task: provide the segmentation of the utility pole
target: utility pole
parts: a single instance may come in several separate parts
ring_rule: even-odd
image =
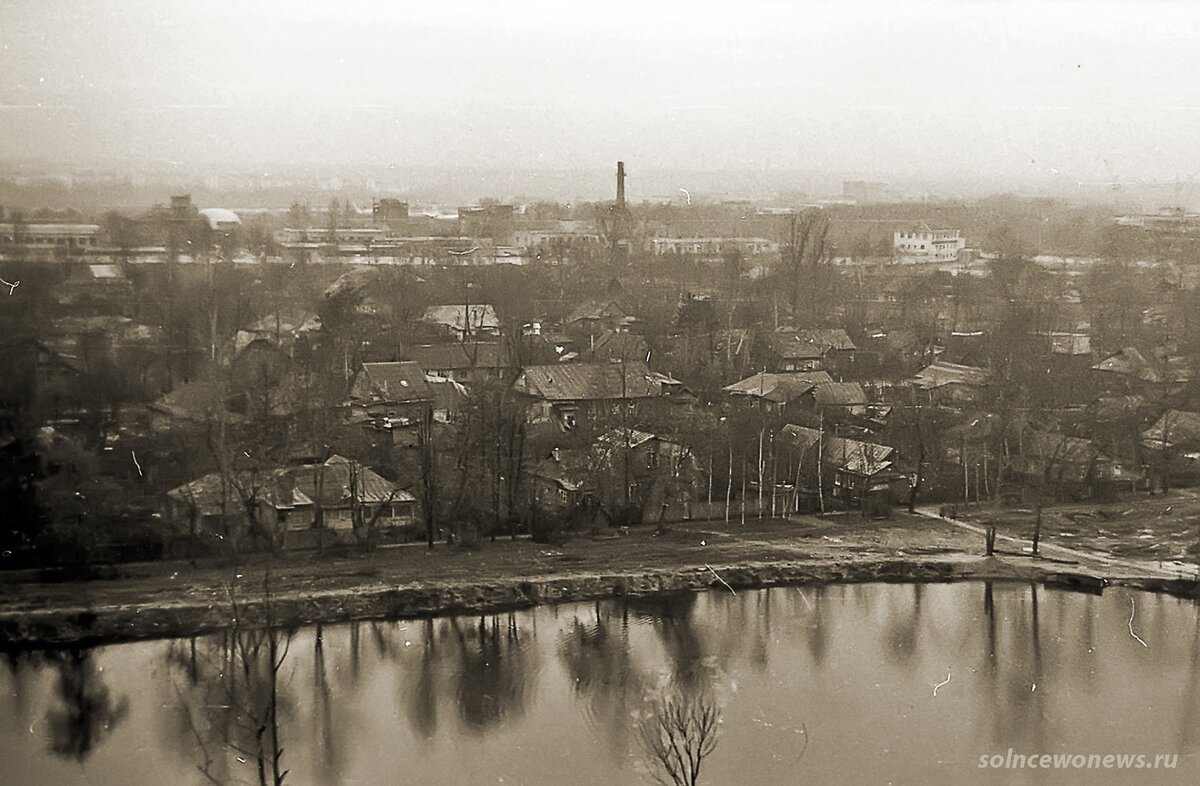
[[[819,430],[817,446],[817,465],[818,487],[818,496],[820,509],[822,514],[826,512],[823,488],[823,452],[824,430],[824,407],[819,407]]]

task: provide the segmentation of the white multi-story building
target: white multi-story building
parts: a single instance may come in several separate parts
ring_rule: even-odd
[[[905,261],[916,262],[956,262],[965,247],[965,240],[958,229],[934,229],[923,222],[916,227],[895,232],[893,244],[895,256]]]

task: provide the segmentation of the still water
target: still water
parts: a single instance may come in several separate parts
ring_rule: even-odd
[[[329,625],[270,638],[261,632],[116,645],[75,652],[6,656],[0,670],[0,784],[146,784],[259,783],[259,741],[268,783],[276,750],[285,784],[651,784],[637,726],[648,697],[662,691],[709,692],[722,710],[715,751],[704,761],[701,783],[718,784],[1043,782],[1200,783],[1200,615],[1195,602],[1111,588],[1100,598],[1011,583],[869,584],[708,593],[647,600],[564,605],[500,615]],[[1178,754],[1177,769],[1134,772],[1104,771],[980,770],[980,756],[1008,753]],[[270,707],[276,708],[279,746],[271,745]]]

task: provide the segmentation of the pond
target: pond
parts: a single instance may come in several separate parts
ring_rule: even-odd
[[[551,607],[494,615],[315,626],[273,636],[254,629],[199,638],[141,642],[70,651],[6,655],[0,670],[0,784],[259,783],[260,750],[264,776],[271,783],[276,755],[286,784],[635,784],[652,782],[642,730],[658,696],[708,696],[720,713],[715,750],[703,760],[702,784],[1043,782],[1200,783],[1200,614],[1194,602],[1111,587],[1100,596],[1057,591],[1022,583],[860,584],[710,593]],[[1176,768],[1137,772],[1105,770],[980,769],[981,757],[1006,756],[1021,753],[1178,755]]]

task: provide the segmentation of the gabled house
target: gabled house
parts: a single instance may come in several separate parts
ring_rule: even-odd
[[[528,423],[554,422],[566,430],[573,429],[580,418],[591,418],[613,410],[620,405],[681,396],[686,393],[682,383],[666,375],[651,371],[644,362],[625,363],[573,363],[557,365],[528,366],[521,371],[511,389],[526,400]]]
[[[416,498],[364,465],[336,455],[321,463],[260,470],[240,470],[229,474],[213,473],[168,491],[163,512],[173,538],[219,538],[236,547],[255,537],[274,541],[285,548],[312,548],[336,542],[356,543],[366,531],[382,532],[419,523]]]
[[[753,403],[763,407],[766,411],[775,413],[784,412],[792,404],[798,402],[817,386],[833,382],[828,373],[824,371],[778,373],[761,372],[723,388],[723,391],[733,403]]]
[[[645,361],[649,353],[649,349],[643,337],[632,333],[607,330],[592,339],[590,349],[585,355],[589,361],[597,362]]]
[[[1018,435],[1017,443],[1019,454],[1011,459],[1010,472],[1021,479],[1025,488],[1043,491],[1052,496],[1076,499],[1094,496],[1105,498],[1114,496],[1120,487],[1131,488],[1143,479],[1140,470],[1125,467],[1106,454],[1093,441],[1068,435],[1038,430],[1023,430]]]
[[[236,548],[246,539],[254,537],[276,539],[289,529],[309,529],[314,525],[314,501],[297,488],[285,469],[277,468],[263,471],[244,470],[226,474],[212,473],[167,491],[163,516],[170,529],[166,539],[219,539]]]
[[[953,404],[974,401],[988,382],[988,373],[982,368],[940,361],[936,361],[918,372],[912,381],[913,386],[921,398],[936,404]]]
[[[623,510],[636,509],[633,520],[641,520],[644,516],[686,515],[686,504],[692,500],[695,461],[688,448],[677,442],[652,433],[632,428],[617,428],[604,433],[587,448],[555,449],[535,468],[535,496],[540,509],[554,513],[562,513],[581,506],[596,505],[611,516]]]
[[[765,337],[759,352],[762,363],[768,371],[781,372],[825,370],[840,374],[849,373],[852,367],[856,346],[843,329],[817,329],[795,330],[782,328]]]
[[[296,489],[312,500],[314,507],[314,522],[317,527],[323,527],[344,535],[352,535],[355,527],[371,526],[380,529],[413,525],[419,521],[417,500],[413,495],[379,475],[369,467],[335,454],[323,463],[305,465],[287,470],[295,482]]]
[[[426,409],[432,406],[435,396],[427,383],[424,370],[414,361],[363,363],[352,383],[350,393],[351,421],[386,429],[417,425]]]
[[[1185,482],[1190,485],[1200,477],[1200,413],[1168,409],[1152,426],[1141,433],[1141,445],[1148,459],[1152,471],[1160,477],[1169,477],[1175,483]]]
[[[1161,370],[1135,347],[1126,347],[1120,351],[1106,357],[1091,367],[1097,374],[1102,386],[1108,390],[1133,391],[1164,382],[1165,378]]]
[[[1200,451],[1200,413],[1175,410],[1168,410],[1149,428],[1142,432],[1141,439],[1143,447],[1153,450],[1173,450]]]
[[[896,468],[897,453],[894,448],[880,444],[845,438],[795,424],[788,424],[781,432],[782,445],[793,452],[801,487],[817,488],[818,483],[828,498],[840,501],[847,505],[863,505],[870,501],[892,504],[908,487],[908,480]]]
[[[438,344],[416,344],[404,346],[401,353],[403,359],[416,362],[426,373],[459,381],[500,377],[507,365],[503,346],[498,342],[469,342],[463,343],[454,342]]]
[[[534,467],[534,497],[538,509],[553,514],[560,514],[573,509],[591,504],[595,498],[595,458],[589,448],[555,448]]]
[[[806,396],[811,398],[813,407],[819,410],[834,411],[841,411],[854,414],[860,414],[865,412],[868,401],[867,395],[861,385],[855,382],[827,382],[816,385]]]

